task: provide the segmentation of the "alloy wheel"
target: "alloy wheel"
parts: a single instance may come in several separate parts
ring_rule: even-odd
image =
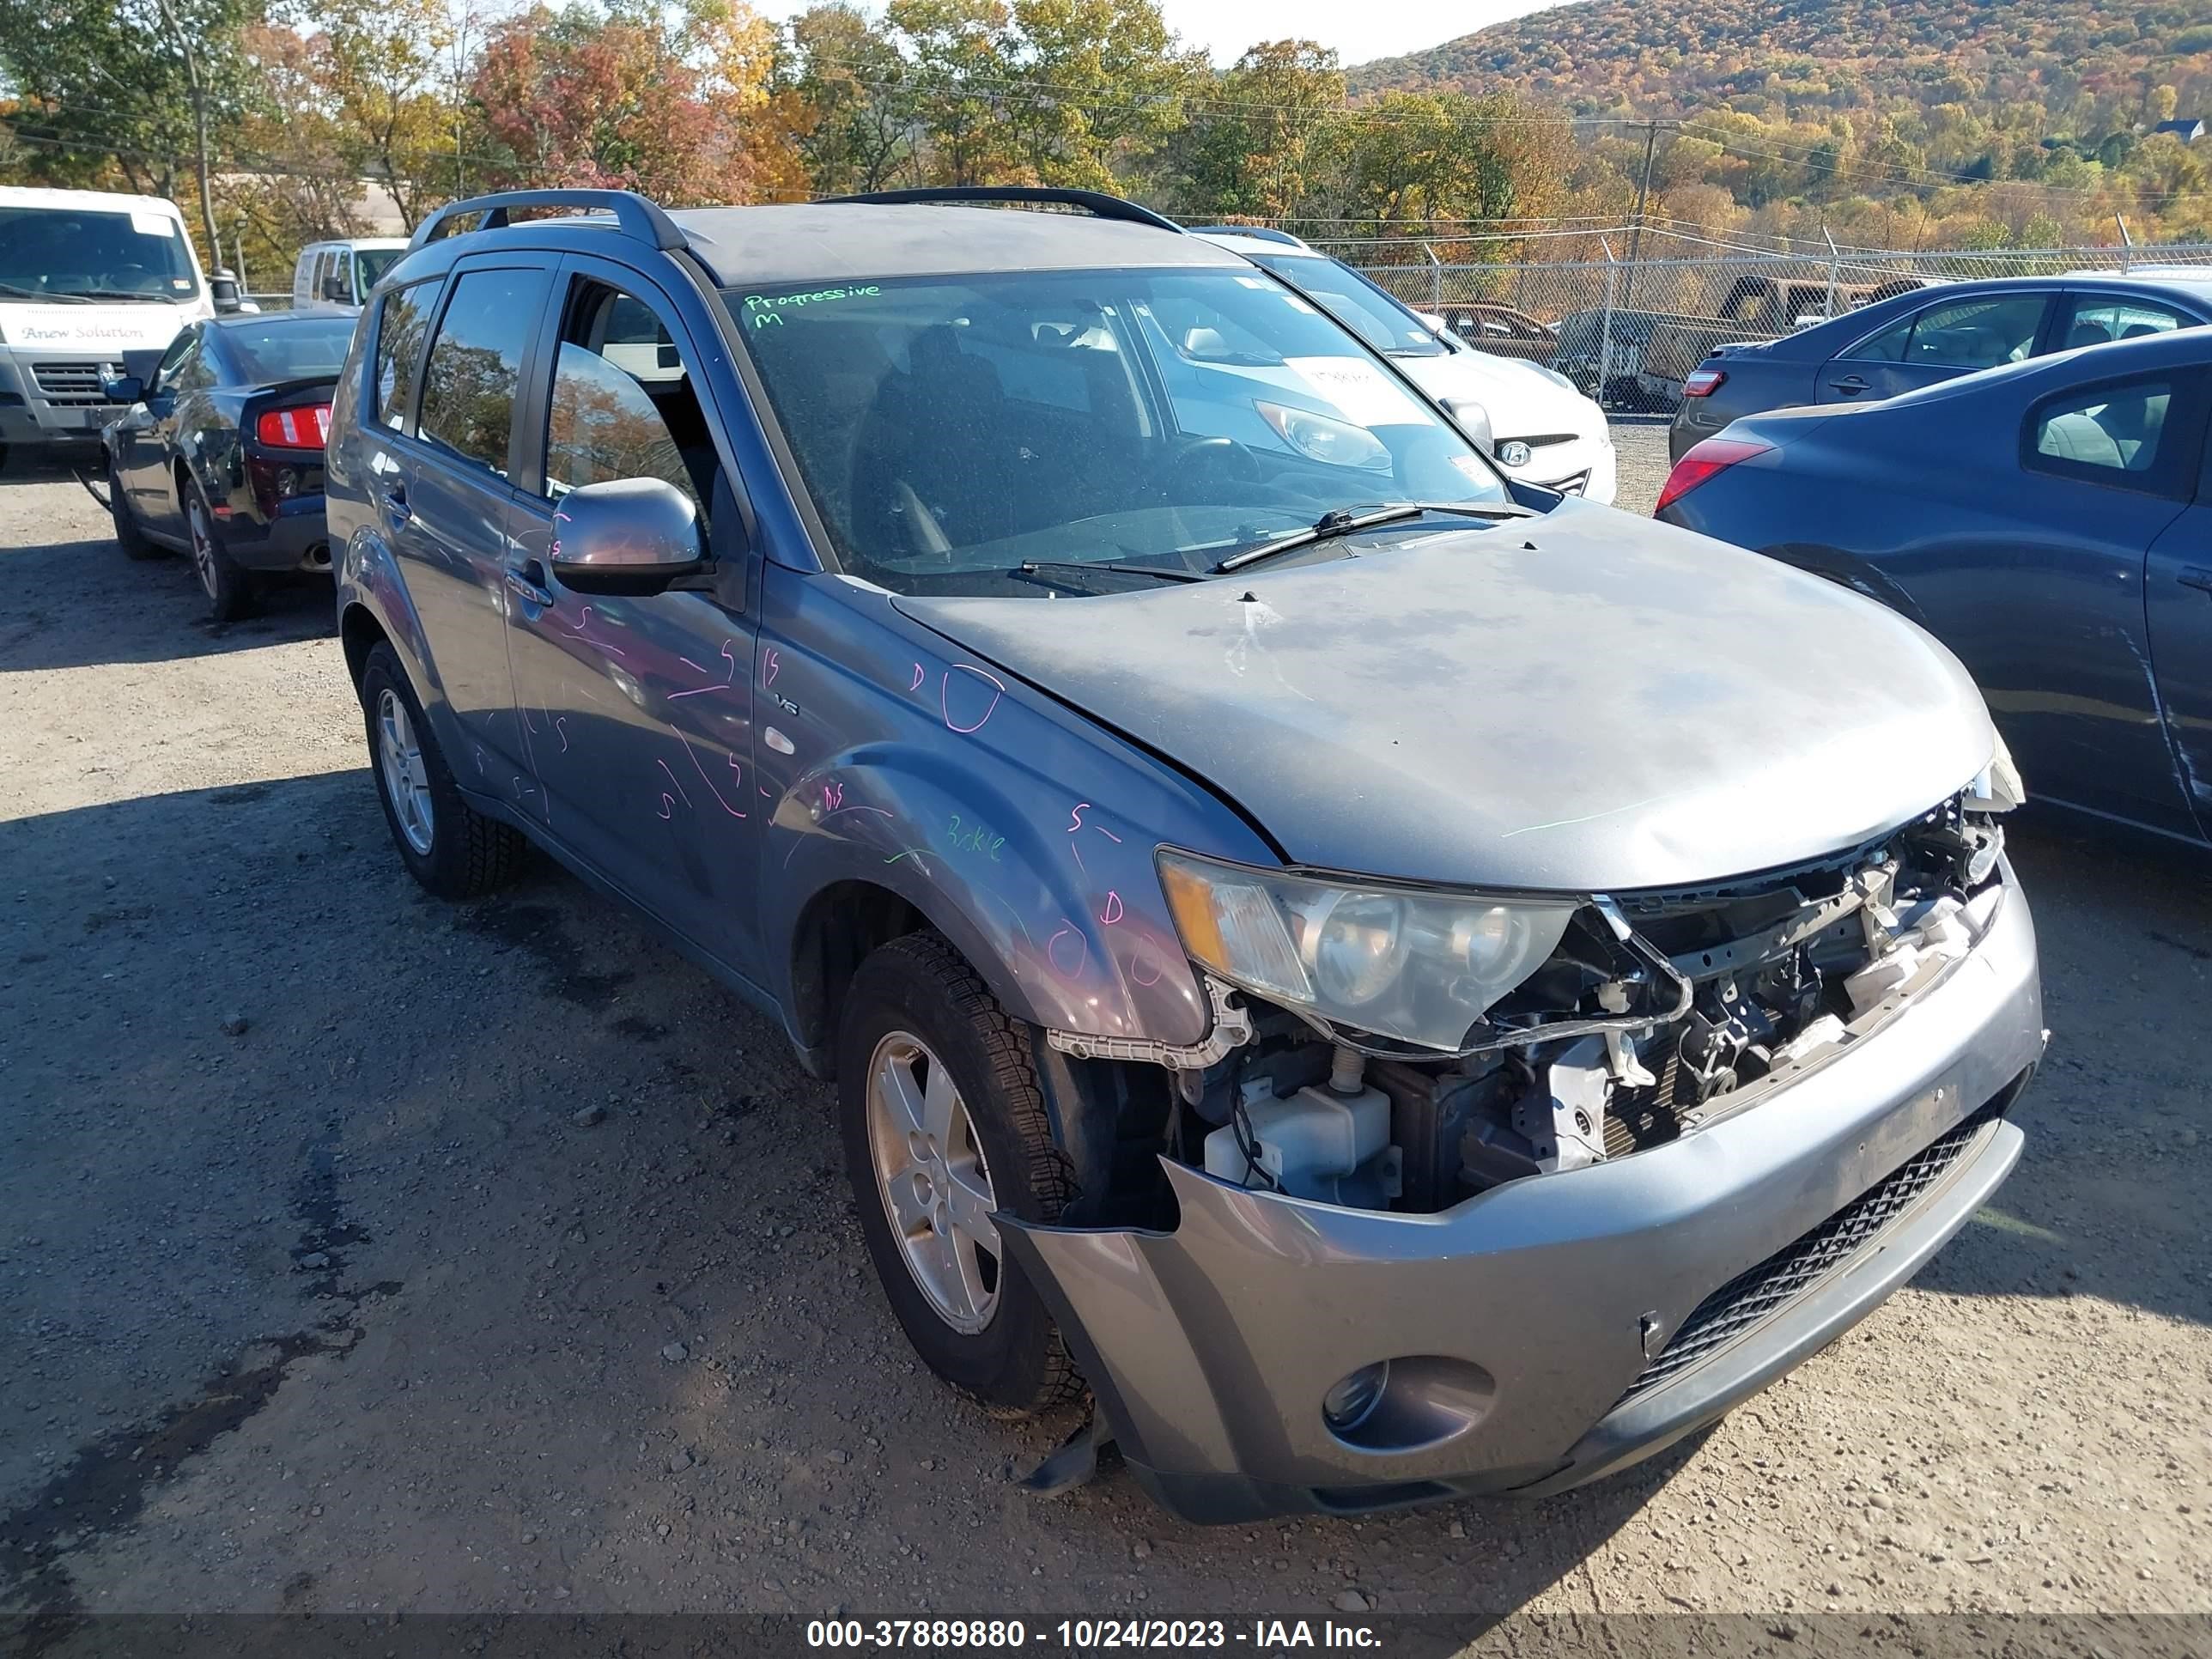
[[[376,711],[379,775],[406,842],[418,855],[428,857],[432,849],[434,836],[433,805],[424,758],[407,708],[393,690],[387,687],[380,691]]]
[[[200,582],[211,601],[219,599],[216,548],[205,505],[195,495],[187,504],[187,521],[192,561]]]
[[[998,1206],[974,1124],[950,1071],[920,1038],[896,1030],[881,1038],[870,1061],[866,1086],[868,1138],[878,1192],[908,1271],[940,1318],[963,1334],[974,1334],[988,1327],[997,1308],[1002,1269],[1002,1248],[991,1216]]]

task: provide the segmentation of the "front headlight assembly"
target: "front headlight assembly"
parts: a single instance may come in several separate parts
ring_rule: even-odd
[[[1230,864],[1164,848],[1158,855],[1160,879],[1183,947],[1190,957],[1220,978],[1319,1020],[1438,1051],[1459,1050],[1475,1021],[1542,964],[1559,944],[1577,905],[1572,901],[1513,900],[1323,879]]]

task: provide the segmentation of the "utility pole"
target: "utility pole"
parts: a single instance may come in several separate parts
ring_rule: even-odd
[[[1628,304],[1632,307],[1634,292],[1655,155],[1656,134],[1659,124],[1656,120],[1648,120],[1644,125],[1646,128],[1646,140],[1628,252],[1629,274]]]
[[[205,94],[191,41],[167,0],[155,0],[161,15],[178,42],[186,70],[193,107],[196,134],[198,184],[204,229],[211,258],[220,265],[222,252],[213,210]]]

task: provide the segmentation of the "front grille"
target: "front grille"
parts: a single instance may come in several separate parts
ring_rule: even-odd
[[[57,406],[102,406],[111,403],[104,390],[104,381],[112,374],[119,375],[121,368],[96,362],[47,362],[33,364],[33,380],[48,402]]]
[[[1551,483],[1547,487],[1566,495],[1581,495],[1586,492],[1591,473],[1586,469],[1565,478]]]
[[[1896,1171],[1813,1231],[1720,1287],[1697,1306],[1663,1350],[1631,1386],[1614,1409],[1665,1385],[1770,1317],[1844,1264],[1930,1188],[1959,1159],[1981,1128],[1997,1114],[1993,1103],[1926,1146]]]

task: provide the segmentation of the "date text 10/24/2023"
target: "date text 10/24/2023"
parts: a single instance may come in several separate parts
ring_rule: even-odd
[[[1275,1654],[1305,1649],[1380,1650],[1382,1636],[1370,1626],[1328,1620],[1260,1619],[1248,1620],[1071,1619],[1032,1629],[1018,1620],[925,1619],[812,1620],[805,1629],[809,1648],[910,1648],[933,1650],[1012,1651],[1043,1645],[1075,1652],[1116,1649],[1242,1649],[1255,1654]]]

